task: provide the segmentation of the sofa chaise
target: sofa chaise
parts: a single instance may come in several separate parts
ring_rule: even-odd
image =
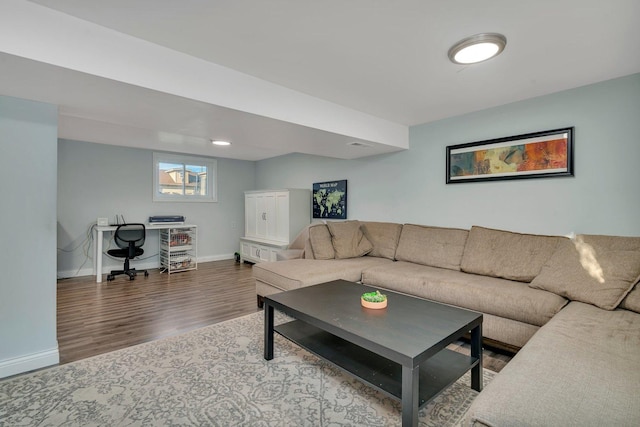
[[[480,394],[468,412],[467,424],[476,426],[551,425],[640,425],[640,404],[637,399],[640,375],[640,290],[636,285],[640,277],[640,237],[578,235],[573,238],[517,233],[474,226],[469,230],[394,223],[346,221],[312,225],[305,230],[299,250],[291,252],[300,258],[253,265],[258,300],[270,294],[339,279],[360,282],[384,290],[390,290],[482,312],[484,317],[483,334],[487,343],[518,353]]]

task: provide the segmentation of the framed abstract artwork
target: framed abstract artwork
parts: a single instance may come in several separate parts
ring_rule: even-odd
[[[566,128],[456,145],[446,146],[446,184],[454,183],[549,177],[574,176],[574,127]]]
[[[334,219],[347,219],[347,180],[341,180],[337,181],[333,181],[317,183],[313,183],[313,218]]]

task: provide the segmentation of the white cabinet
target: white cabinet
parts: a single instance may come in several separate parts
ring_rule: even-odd
[[[179,227],[161,230],[160,235],[160,251],[161,271],[166,272],[170,274],[176,272],[197,269],[197,229],[194,225],[187,227]]]
[[[249,196],[245,195],[245,236],[257,236],[258,207],[257,206],[257,197]]]
[[[260,242],[250,238],[241,238],[240,241],[241,248],[240,252],[242,261],[248,261],[256,263],[259,262],[272,261],[276,261],[277,254],[279,250],[287,249],[288,244],[280,244],[269,242],[268,243]]]
[[[300,218],[300,226],[296,225],[295,229],[290,228],[290,201],[291,197],[289,192],[275,192],[275,201],[272,215],[276,215],[272,222],[274,230],[273,230],[272,234],[277,241],[287,241],[288,244],[293,239],[294,239],[299,231],[310,222],[310,191],[309,194],[309,200],[307,203],[309,206],[309,213],[307,213],[306,221]]]
[[[278,250],[286,249],[290,243],[304,227],[310,223],[311,211],[311,190],[297,189],[287,189],[285,190],[274,190],[252,191],[245,192],[245,235],[241,240],[240,256],[242,261],[260,262],[265,261],[274,261]]]
[[[252,237],[276,241],[279,240],[276,235],[276,225],[274,221],[276,213],[276,192],[265,192],[263,193],[245,193],[245,237]]]

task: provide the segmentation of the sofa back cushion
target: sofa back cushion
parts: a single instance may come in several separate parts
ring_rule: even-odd
[[[366,255],[390,259],[395,259],[395,255],[402,228],[402,224],[395,223],[375,222],[361,222],[361,228],[368,241],[373,245],[373,249]]]
[[[311,248],[313,252],[313,258],[322,260],[333,259],[335,258],[335,253],[332,242],[330,233],[326,224],[316,224],[309,227],[309,240]]]
[[[595,235],[578,235],[574,240],[566,239],[562,241],[553,255],[544,266],[540,274],[531,282],[530,287],[555,293],[566,298],[594,305],[607,310],[614,310],[640,279],[640,237],[599,236]]]
[[[335,259],[341,259],[360,257],[370,252],[374,247],[365,236],[361,229],[359,221],[344,221],[342,222],[328,222],[327,227],[331,235],[331,240],[335,253]]]
[[[628,294],[622,301],[619,306],[621,308],[639,313],[640,313],[640,284],[636,283],[635,288],[630,292]]]
[[[461,263],[461,270],[468,273],[483,275],[530,283],[540,272],[546,261],[552,256],[561,237],[524,234],[473,226],[469,233]]]
[[[305,259],[315,259],[315,258],[312,247],[311,248],[310,238],[306,239],[304,248],[303,257]]]
[[[461,259],[469,231],[460,229],[435,227],[407,224],[402,227],[400,238],[396,252],[396,260],[459,271]]]

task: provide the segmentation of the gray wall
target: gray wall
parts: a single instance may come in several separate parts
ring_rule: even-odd
[[[347,161],[297,154],[260,161],[256,167],[256,180],[260,187],[311,187],[313,182],[348,178],[348,211],[350,219],[374,220],[462,227],[467,228],[474,224],[517,231],[553,234],[584,233],[630,235],[640,236],[640,165],[640,73],[622,78],[410,128],[410,149],[399,153]],[[445,146],[559,128],[575,125],[575,177],[538,179],[445,185]]]
[[[0,170],[0,193],[2,197],[2,208],[0,212],[2,254],[0,262],[0,377],[3,377],[57,363],[58,357],[56,334],[56,182],[57,108],[53,105],[0,96],[0,145],[2,166]]]
[[[198,224],[198,257],[201,262],[229,258],[239,249],[239,239],[244,231],[244,191],[254,189],[255,177],[255,162],[218,158],[218,203],[194,203],[152,202],[153,151],[67,140],[60,140],[58,144],[58,248],[58,276],[63,277],[92,274],[92,259],[88,259],[82,244],[89,228],[100,217],[112,218],[117,214],[122,214],[128,222],[147,222],[149,215],[185,215],[188,223]],[[145,247],[144,260],[136,263],[137,267],[158,267],[158,232],[149,232]],[[122,267],[122,260],[105,257],[103,271]],[[95,247],[91,243],[90,256]]]

